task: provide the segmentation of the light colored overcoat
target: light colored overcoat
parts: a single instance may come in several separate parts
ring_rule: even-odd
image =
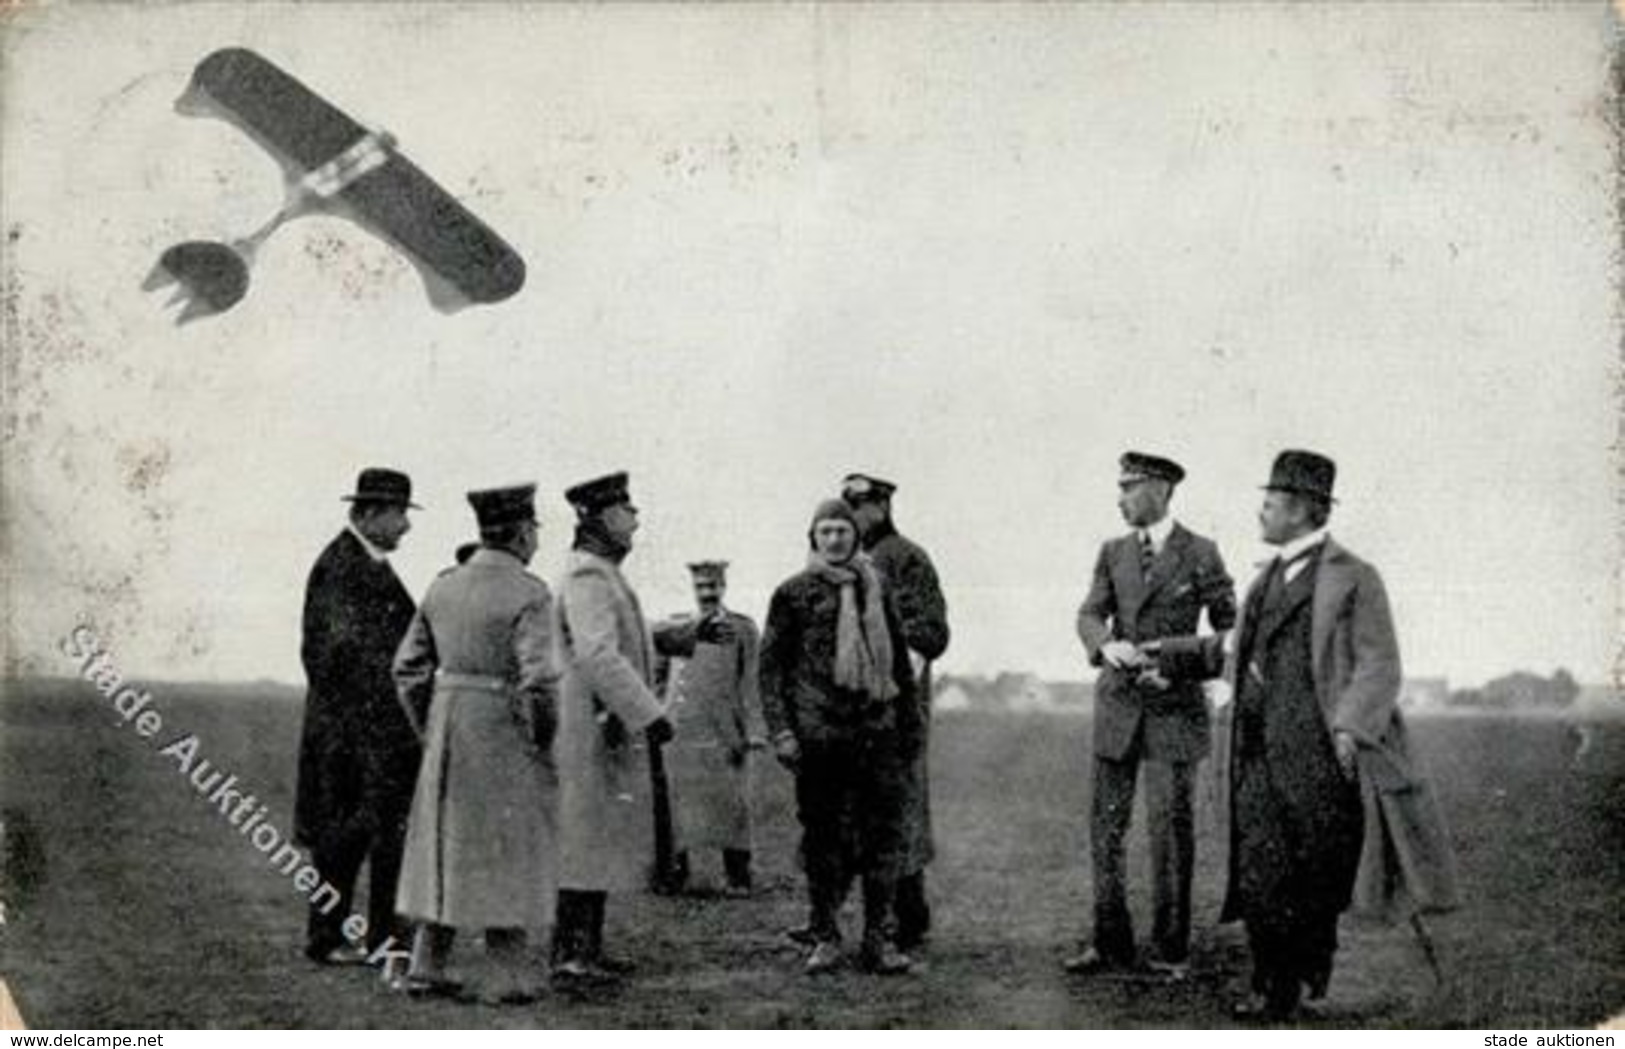
[[[554,752],[560,783],[560,888],[584,891],[621,891],[645,886],[653,861],[650,776],[643,731],[666,711],[653,691],[654,645],[637,599],[614,562],[595,553],[579,550],[572,552],[556,601],[555,622],[563,675]]]

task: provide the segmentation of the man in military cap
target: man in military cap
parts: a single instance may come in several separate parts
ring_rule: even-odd
[[[628,476],[623,471],[576,485],[564,494],[578,515],[573,550],[559,590],[556,617],[564,674],[555,752],[560,778],[560,872],[554,943],[554,977],[571,985],[613,979],[628,967],[604,955],[603,934],[608,892],[635,889],[644,884],[650,857],[648,748],[660,746],[673,736],[665,709],[653,690],[656,653],[636,595],[619,568],[632,549],[639,515],[630,498]]]
[[[1234,699],[1228,730],[1220,735],[1223,835],[1230,847],[1227,888],[1221,919],[1244,921],[1253,958],[1252,993],[1235,1006],[1239,1018],[1278,1021],[1293,1017],[1306,990],[1311,999],[1324,995],[1331,976],[1339,914],[1352,903],[1368,913],[1393,917],[1395,900],[1407,901],[1414,927],[1433,961],[1421,913],[1452,908],[1457,904],[1453,854],[1437,805],[1414,754],[1397,703],[1403,672],[1384,584],[1376,570],[1335,542],[1327,533],[1336,471],[1333,461],[1312,451],[1287,450],[1276,458],[1259,517],[1263,540],[1278,549],[1249,588],[1229,652],[1218,637],[1179,637],[1153,645],[1159,675],[1172,679],[1207,677],[1223,669]]]
[[[906,953],[922,947],[930,928],[930,912],[925,882],[925,869],[934,856],[928,768],[932,662],[941,657],[951,641],[945,599],[933,563],[924,549],[899,533],[892,517],[892,497],[898,487],[891,482],[856,472],[844,478],[840,489],[857,523],[862,549],[869,556],[894,600],[916,678],[916,697],[922,709],[917,723],[922,734],[902,781],[903,805],[906,838],[895,906],[898,948]]]
[[[541,974],[529,970],[526,957],[527,932],[551,921],[555,879],[557,779],[550,756],[557,716],[559,671],[554,652],[552,599],[546,584],[525,569],[538,547],[533,484],[468,492],[479,526],[480,546],[464,563],[442,573],[434,580],[394,662],[400,704],[425,741],[423,765],[414,800],[398,903],[400,912],[418,922],[410,970],[396,987],[415,995],[452,994],[459,990],[445,971],[456,930],[482,930],[500,972],[482,998],[501,1005],[531,1002],[541,991]]]
[[[347,527],[327,545],[309,574],[304,601],[301,655],[308,683],[299,755],[294,839],[310,848],[315,869],[341,893],[337,907],[310,907],[305,954],[319,964],[359,964],[398,932],[393,907],[409,808],[420,755],[417,738],[396,701],[390,663],[415,611],[412,599],[387,560],[410,527],[407,510],[416,508],[408,475],[391,469],[374,467],[361,470],[353,493],[342,498],[351,503]],[[353,888],[363,862],[371,863],[366,949],[346,942],[342,924],[350,915]]]
[[[692,850],[720,849],[729,894],[748,895],[752,888],[752,851],[749,792],[749,753],[766,745],[766,733],[758,691],[759,630],[751,619],[723,605],[727,586],[726,561],[704,561],[689,564],[699,614],[673,618],[657,634],[679,659],[661,656],[676,737],[666,751],[676,827],[675,878],[686,882]]]
[[[1120,458],[1118,508],[1132,532],[1105,542],[1096,560],[1091,587],[1077,615],[1077,630],[1093,665],[1102,668],[1095,687],[1093,788],[1090,825],[1094,900],[1094,944],[1065,964],[1073,974],[1135,967],[1137,955],[1126,899],[1124,849],[1140,767],[1145,763],[1154,911],[1150,968],[1178,980],[1188,973],[1191,885],[1194,863],[1194,770],[1210,748],[1209,712],[1198,681],[1167,682],[1153,671],[1136,645],[1142,641],[1196,634],[1204,610],[1212,631],[1227,631],[1237,618],[1233,585],[1214,542],[1189,531],[1169,516],[1169,501],[1186,472],[1177,462],[1158,456],[1129,451]]]

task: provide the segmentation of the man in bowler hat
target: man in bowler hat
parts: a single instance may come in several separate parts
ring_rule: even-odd
[[[1231,646],[1216,638],[1179,637],[1145,646],[1155,652],[1158,673],[1172,679],[1197,679],[1223,671],[1234,695],[1228,730],[1220,733],[1221,835],[1229,844],[1228,880],[1221,921],[1242,920],[1254,962],[1250,994],[1235,1006],[1238,1018],[1278,1021],[1293,1017],[1306,991],[1310,999],[1324,996],[1331,976],[1339,914],[1353,903],[1369,913],[1391,916],[1396,899],[1408,901],[1413,925],[1434,962],[1420,914],[1457,905],[1453,854],[1436,803],[1409,743],[1397,702],[1403,677],[1395,631],[1383,582],[1377,570],[1335,542],[1327,532],[1337,467],[1314,451],[1286,450],[1275,461],[1259,518],[1263,541],[1278,549],[1248,589]]]
[[[322,551],[308,577],[304,604],[301,654],[308,686],[299,753],[294,838],[311,850],[313,867],[341,893],[337,907],[310,906],[305,954],[320,964],[358,964],[405,929],[394,918],[394,903],[408,816],[420,755],[418,739],[396,699],[390,664],[414,614],[414,602],[387,560],[411,526],[406,511],[415,508],[409,476],[391,469],[374,467],[361,470],[353,493],[342,498],[351,503],[347,527]],[[365,947],[347,943],[341,927],[350,914],[353,887],[364,861],[371,867]]]
[[[1093,787],[1090,826],[1094,900],[1094,944],[1064,964],[1069,973],[1135,968],[1138,958],[1126,898],[1124,850],[1140,768],[1145,766],[1153,893],[1152,954],[1145,960],[1151,969],[1176,980],[1187,974],[1195,845],[1193,805],[1195,770],[1210,747],[1208,708],[1198,681],[1167,682],[1153,671],[1137,646],[1144,640],[1195,635],[1204,612],[1213,631],[1227,631],[1237,618],[1233,585],[1215,543],[1186,529],[1169,515],[1170,500],[1186,471],[1168,458],[1130,451],[1120,458],[1118,508],[1132,532],[1105,542],[1095,563],[1092,585],[1077,615],[1077,631],[1092,664],[1102,669],[1095,687]]]

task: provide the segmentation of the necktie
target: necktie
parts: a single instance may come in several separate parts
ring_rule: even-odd
[[[1140,556],[1140,565],[1142,573],[1142,578],[1148,578],[1150,574],[1155,552],[1152,540],[1148,532],[1142,530],[1139,534]]]

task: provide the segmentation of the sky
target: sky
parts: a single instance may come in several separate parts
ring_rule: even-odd
[[[43,7],[8,14],[0,49],[0,218],[5,228],[4,525],[8,667],[71,674],[57,643],[80,621],[93,622],[126,672],[155,679],[300,679],[297,621],[307,568],[344,522],[342,496],[367,464],[408,470],[424,506],[393,563],[417,595],[474,529],[466,489],[527,480],[541,484],[541,576],[555,579],[571,536],[564,487],[626,468],[645,524],[626,571],[654,614],[688,607],[687,560],[731,560],[733,606],[760,618],[772,588],[803,565],[808,514],[853,469],[895,480],[898,526],[930,550],[944,582],[954,636],[945,671],[1087,676],[1072,622],[1100,542],[1125,530],[1115,508],[1116,459],[1129,447],[1176,457],[1191,473],[1174,500],[1177,518],[1217,540],[1238,581],[1253,574],[1260,486],[1278,449],[1312,447],[1340,465],[1333,533],[1385,576],[1407,671],[1472,684],[1517,668],[1607,680],[1620,637],[1615,189],[1607,69],[1614,26],[1605,5],[431,5],[372,3]],[[280,175],[264,153],[226,123],[173,112],[194,64],[225,45],[253,47],[366,124],[390,130],[404,152],[516,247],[529,267],[525,289],[503,304],[436,313],[412,267],[368,233],[336,217],[300,218],[260,251],[247,298],[229,313],[178,328],[140,281],[170,243],[247,234],[281,205]]]

